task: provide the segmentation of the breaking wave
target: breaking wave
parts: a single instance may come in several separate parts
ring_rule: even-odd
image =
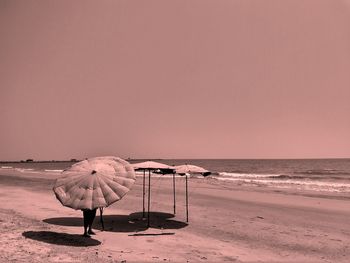
[[[235,173],[223,172],[216,176],[212,177],[216,179],[222,181],[240,182],[245,184],[260,185],[270,186],[280,188],[290,188],[308,190],[324,191],[339,192],[350,192],[350,178],[342,176],[319,176],[297,175],[271,174],[263,174]]]
[[[342,170],[334,169],[312,169],[308,170],[304,170],[292,172],[294,173],[292,174],[310,175],[350,175],[350,173]]]
[[[1,169],[13,169],[13,167],[11,166],[1,166]]]

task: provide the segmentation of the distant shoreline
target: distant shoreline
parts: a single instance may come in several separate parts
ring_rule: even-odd
[[[338,158],[148,158],[150,159],[144,158],[123,158],[124,160],[129,161],[151,161],[172,160],[238,160],[236,161],[245,160],[298,160],[345,160],[349,159],[350,161],[350,157],[340,157]],[[72,159],[68,160],[35,160],[31,161],[23,160],[17,160],[13,161],[7,160],[0,160],[0,163],[45,163],[56,162],[54,163],[61,162],[79,162],[83,160],[84,159]],[[32,159],[27,159],[30,160]]]
[[[78,162],[82,160],[50,160],[34,161],[27,161],[23,160],[21,161],[0,161],[0,163],[47,163],[56,162],[54,163],[59,162]]]

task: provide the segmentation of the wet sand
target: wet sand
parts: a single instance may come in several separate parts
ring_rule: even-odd
[[[96,235],[90,239],[82,237],[82,213],[62,206],[56,199],[51,189],[55,178],[60,174],[21,173],[1,170],[0,175],[0,226],[2,232],[0,236],[0,262],[14,261],[19,262],[349,262],[350,252],[350,195],[282,190],[221,182],[208,178],[200,179],[190,178],[190,193],[189,224],[186,224],[184,178],[177,178],[176,216],[172,216],[173,210],[172,179],[168,178],[152,178],[151,227],[147,229],[145,220],[142,220],[142,177],[138,178],[132,190],[121,200],[104,210],[105,231],[102,231],[98,216],[95,221]]]

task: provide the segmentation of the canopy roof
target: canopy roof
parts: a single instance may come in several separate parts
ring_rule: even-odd
[[[167,169],[174,170],[174,166],[171,166],[157,162],[151,161],[145,161],[147,162],[143,162],[132,164],[133,168],[137,170],[150,170]]]
[[[184,174],[188,173],[189,174],[198,174],[207,175],[211,172],[201,167],[195,165],[191,165],[185,164],[186,165],[182,165],[176,166],[174,167],[176,172],[176,173],[180,174]]]

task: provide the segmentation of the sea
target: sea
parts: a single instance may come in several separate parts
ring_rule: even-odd
[[[331,192],[350,193],[350,159],[158,159],[154,161],[172,165],[191,164],[200,166],[212,172],[209,178],[215,180],[238,184],[246,184],[254,186],[262,186],[273,187],[283,189],[294,189]],[[49,161],[44,162],[4,162],[0,163],[0,171],[11,169],[21,172],[32,173],[47,173],[48,175],[56,172],[58,173],[71,166],[75,162],[63,161]],[[136,163],[146,160],[127,160],[131,163]],[[197,174],[196,178],[201,178]]]

